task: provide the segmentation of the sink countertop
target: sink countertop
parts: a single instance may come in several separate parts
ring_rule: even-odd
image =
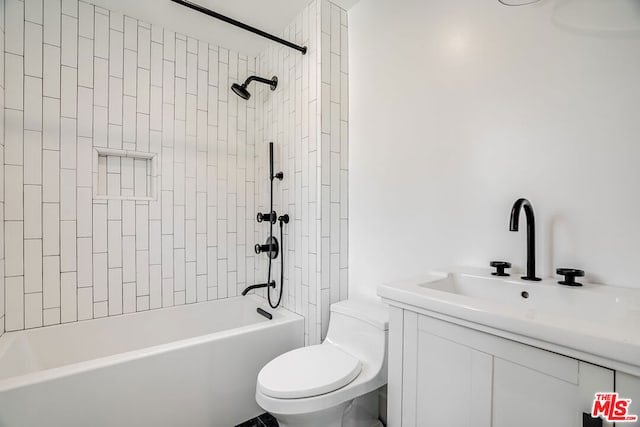
[[[494,277],[485,269],[456,268],[448,272],[433,272],[422,277],[382,285],[378,287],[378,293],[387,303],[516,341],[640,376],[640,289],[634,289],[587,283],[580,287],[559,286],[557,278],[549,278],[539,282],[524,281],[515,273],[508,277]],[[528,293],[527,298],[522,296],[523,292]]]

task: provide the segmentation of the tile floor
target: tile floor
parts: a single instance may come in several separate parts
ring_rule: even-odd
[[[278,423],[276,419],[268,413],[264,413],[258,417],[244,422],[235,427],[278,427]]]

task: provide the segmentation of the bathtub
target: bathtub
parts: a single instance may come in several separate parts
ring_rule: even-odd
[[[272,310],[257,296],[246,296],[23,331],[7,333],[0,338],[0,427],[106,427],[145,426],[230,427],[264,412],[255,404],[255,387],[257,375],[262,366],[276,356],[304,344],[303,318],[284,309]],[[258,306],[273,314],[273,319],[269,320],[255,312]]]

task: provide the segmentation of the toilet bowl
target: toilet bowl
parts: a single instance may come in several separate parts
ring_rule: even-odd
[[[281,427],[381,427],[379,420],[378,389],[387,383],[387,357],[388,309],[380,303],[346,300],[332,305],[328,333],[322,344],[305,347],[282,354],[265,365],[258,375],[255,401],[266,411],[274,416]]]

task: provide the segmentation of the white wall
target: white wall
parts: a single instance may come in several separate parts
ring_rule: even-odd
[[[512,203],[520,196],[531,199],[537,216],[538,272],[547,277],[560,265],[585,269],[590,279],[625,286],[640,287],[637,268],[640,257],[640,101],[640,10],[636,2],[595,0],[581,2],[546,0],[531,6],[507,7],[494,0],[422,1],[362,0],[349,12],[350,88],[350,294],[372,294],[379,283],[422,274],[431,269],[455,264],[485,266],[492,259],[505,259],[522,268],[525,263],[525,232],[508,232],[508,217]]]

